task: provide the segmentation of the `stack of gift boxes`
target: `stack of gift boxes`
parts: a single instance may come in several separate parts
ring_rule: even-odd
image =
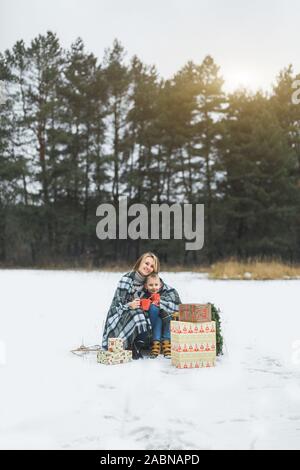
[[[216,356],[216,325],[214,321],[211,321],[211,304],[181,304],[179,307],[179,313],[176,320],[171,321],[171,364],[180,369],[191,368],[206,368],[215,366]]]
[[[109,338],[108,343],[108,350],[102,350],[98,351],[97,356],[97,361],[100,363],[109,365],[120,364],[128,362],[132,360],[132,351],[124,349],[124,340],[120,338]]]

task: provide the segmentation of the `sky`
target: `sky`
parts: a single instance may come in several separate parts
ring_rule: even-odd
[[[279,72],[291,63],[296,73],[300,72],[299,36],[300,4],[299,0],[86,0],[0,0],[0,51],[11,48],[17,40],[22,39],[28,44],[37,34],[45,34],[48,29],[57,33],[63,46],[68,47],[78,37],[82,38],[88,51],[93,52],[101,61],[105,49],[111,46],[114,38],[119,39],[128,53],[128,59],[136,53],[146,64],[155,64],[161,77],[170,78],[190,59],[199,64],[209,53],[221,68],[221,74],[225,80],[225,89],[231,91],[240,86],[245,86],[254,91],[259,88],[266,90],[274,83]]]

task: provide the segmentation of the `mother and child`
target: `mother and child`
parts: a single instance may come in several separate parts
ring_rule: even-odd
[[[151,347],[150,358],[157,358],[161,352],[167,359],[171,357],[170,324],[173,314],[177,312],[181,301],[176,289],[169,286],[159,277],[160,263],[158,257],[150,251],[140,256],[130,272],[123,275],[119,282],[106,318],[103,335],[102,347],[107,350],[109,337],[123,338],[124,342],[124,348],[132,350],[133,359],[143,358],[143,351]]]

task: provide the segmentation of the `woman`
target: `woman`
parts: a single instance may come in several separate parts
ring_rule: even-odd
[[[109,337],[118,337],[124,339],[124,346],[128,349],[132,349],[134,359],[139,359],[142,355],[141,350],[147,348],[152,338],[152,330],[149,315],[140,308],[140,298],[145,293],[144,286],[146,277],[153,272],[159,272],[160,266],[157,256],[150,252],[146,252],[137,261],[131,271],[122,276],[115,293],[106,320],[103,335],[102,347],[107,350]],[[177,311],[180,300],[179,296],[176,290],[163,283],[160,298],[160,309],[170,316]]]

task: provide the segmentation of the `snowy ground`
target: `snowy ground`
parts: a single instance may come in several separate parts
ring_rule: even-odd
[[[102,327],[120,273],[95,273],[49,271],[1,270],[0,275],[1,294],[0,299],[0,448],[121,449],[300,449],[300,324],[299,297],[300,281],[211,281],[200,275],[189,273],[162,273],[164,280],[178,289],[183,302],[213,302],[222,309],[223,327],[226,353],[214,370],[175,370],[167,359],[141,360],[122,365],[108,366],[97,364],[94,355],[84,359],[72,355],[68,350],[81,344],[82,338],[86,344],[99,344]]]

